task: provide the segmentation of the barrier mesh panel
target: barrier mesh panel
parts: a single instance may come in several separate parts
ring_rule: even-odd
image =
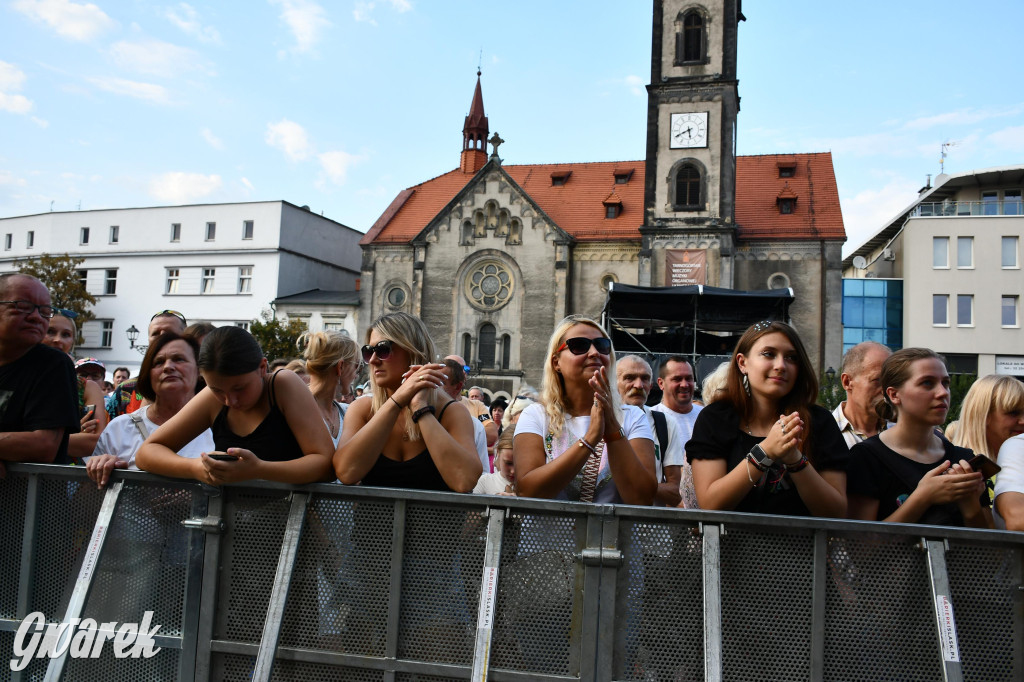
[[[813,543],[811,534],[759,528],[757,533],[740,528],[729,527],[720,542],[723,660],[723,680],[807,680],[809,676],[813,571]]]
[[[36,518],[37,530],[33,559],[35,573],[31,591],[29,612],[42,611],[50,622],[59,622],[63,617],[75,583],[83,555],[82,551],[91,535],[105,491],[98,490],[94,484],[58,478],[39,480],[39,505]]]
[[[421,674],[417,673],[403,673],[397,673],[395,678],[396,682],[460,682],[466,678],[447,677],[443,676]]]
[[[619,546],[624,550],[624,560],[617,576],[615,618],[622,626],[615,629],[614,666],[616,680],[661,680],[668,682],[679,680],[702,680],[704,675],[702,540],[695,527],[686,525],[635,521],[631,523],[620,522]]]
[[[492,642],[491,667],[533,672],[577,676],[579,671],[580,623],[583,600],[583,569],[574,558],[581,545],[582,519],[514,511],[505,520],[499,575],[499,586]]]
[[[828,550],[824,666],[825,679],[846,682],[888,680],[942,680],[926,553],[915,546],[917,538],[891,535],[855,534],[829,540]]]
[[[0,659],[0,682],[9,682],[12,677],[12,672],[8,663],[9,657],[13,657],[14,633],[12,632],[0,631],[0,651],[3,655]]]
[[[317,495],[310,503],[285,612],[280,646],[319,649],[378,657],[384,657],[389,600],[393,526],[393,505],[389,503],[358,502]]]
[[[0,482],[0,519],[5,520],[0,526],[0,618],[14,618],[16,614],[24,525],[28,478],[24,476],[8,475],[7,479]],[[3,669],[8,667],[0,665]]]
[[[140,484],[127,484],[120,496],[116,513],[107,535],[103,550],[83,612],[83,618],[90,617],[99,622],[115,621],[141,623],[147,610],[152,612],[151,623],[160,626],[159,634],[169,636],[180,635],[189,535],[180,522],[189,516],[192,498],[188,491],[163,488]]]
[[[226,496],[224,518],[227,530],[221,537],[221,574],[218,583],[218,603],[214,626],[214,638],[257,643],[261,638],[271,591],[275,575],[289,507],[288,494],[277,491],[238,491],[229,489],[224,492]]]
[[[378,682],[384,678],[381,671],[368,670],[318,663],[311,663],[276,659],[270,679],[274,682],[321,682],[329,680],[336,680],[348,682]],[[218,654],[213,657],[210,679],[220,682],[246,682],[251,679],[256,660],[255,656],[228,654]]]
[[[402,581],[398,649],[399,658],[467,665],[471,664],[487,525],[481,512],[430,506],[411,506],[407,507],[404,544],[402,556]]]
[[[966,680],[1008,681],[1018,679],[1016,675],[1021,669],[1020,647],[1013,644],[1024,639],[1022,628],[1022,605],[1024,601],[1020,589],[1022,556],[1021,550],[1003,547],[984,546],[951,542],[946,558],[964,678]]]
[[[181,651],[177,649],[162,648],[156,655],[148,659],[141,657],[137,659],[125,658],[119,659],[114,657],[114,650],[110,642],[105,642],[102,656],[97,659],[74,659],[69,657],[66,662],[62,679],[73,682],[88,680],[108,682],[134,682],[169,681],[179,679],[178,668]]]

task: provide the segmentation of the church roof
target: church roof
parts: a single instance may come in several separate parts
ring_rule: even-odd
[[[846,239],[830,152],[737,157],[737,182],[736,217],[739,239]],[[507,165],[501,167],[559,227],[579,241],[638,240],[643,219],[645,164],[641,161]],[[417,236],[474,177],[456,169],[402,191],[361,240],[361,244],[407,243]],[[787,183],[798,200],[793,214],[781,214],[776,200]],[[621,201],[622,209],[617,218],[606,218],[605,201],[612,193]],[[785,169],[795,160],[795,170],[791,177],[780,177],[780,159]],[[631,172],[625,184],[615,184],[615,176]],[[564,177],[564,185],[555,181]]]

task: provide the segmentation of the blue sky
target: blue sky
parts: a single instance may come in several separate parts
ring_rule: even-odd
[[[285,199],[365,232],[399,190],[456,167],[478,62],[482,65],[484,101],[491,128],[506,140],[500,154],[506,164],[641,159],[644,154],[652,4],[646,0],[499,3],[456,0],[263,0],[175,3],[132,1],[0,0],[0,217],[73,209]],[[938,174],[941,143],[951,141],[946,172],[1024,163],[1024,100],[1016,69],[1024,3],[922,1],[839,3],[804,0],[747,0],[739,40],[739,154],[832,151],[851,250],[913,199],[928,173]]]

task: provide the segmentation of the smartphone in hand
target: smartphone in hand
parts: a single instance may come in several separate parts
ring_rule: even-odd
[[[90,420],[95,417],[96,405],[94,404],[86,404],[83,409],[83,418],[86,420]]]
[[[236,461],[240,459],[237,455],[233,455],[223,452],[215,451],[207,453],[207,456],[214,460],[221,461]]]
[[[996,463],[983,454],[979,454],[967,461],[974,471],[980,471],[986,480],[995,476],[1001,471],[1001,467]]]

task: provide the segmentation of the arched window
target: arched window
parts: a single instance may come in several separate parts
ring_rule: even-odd
[[[705,19],[697,9],[687,11],[683,16],[681,24],[677,23],[676,44],[676,64],[691,63],[702,63],[706,61]]]
[[[479,355],[478,360],[479,366],[483,368],[493,368],[495,364],[495,353],[496,331],[494,326],[489,323],[485,323],[480,327],[479,334],[478,351]]]
[[[462,336],[462,357],[469,363],[473,364],[472,355],[472,336],[468,333],[464,333]]]
[[[674,185],[675,193],[673,202],[676,210],[699,210],[701,203],[701,190],[702,180],[700,168],[691,163],[685,163],[677,168]]]
[[[503,335],[501,340],[502,352],[502,357],[501,368],[505,370],[509,369],[510,365],[511,347],[511,338],[509,334]]]

